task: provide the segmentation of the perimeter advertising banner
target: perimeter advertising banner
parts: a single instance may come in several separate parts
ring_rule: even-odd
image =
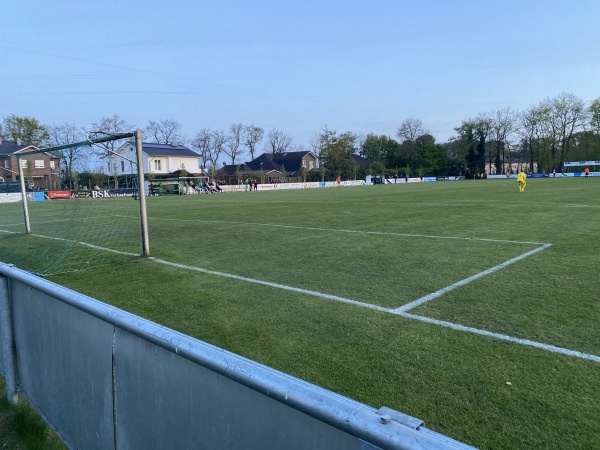
[[[62,191],[48,191],[47,195],[49,199],[67,199],[71,198],[71,191],[69,190],[66,190]]]
[[[589,166],[600,166],[600,161],[596,160],[597,161],[589,161],[569,162],[564,162],[564,167],[568,167]]]
[[[78,190],[48,191],[47,195],[48,199],[60,199],[83,198],[104,198],[127,197],[138,196],[138,189],[132,188],[125,188],[123,189],[91,190]]]

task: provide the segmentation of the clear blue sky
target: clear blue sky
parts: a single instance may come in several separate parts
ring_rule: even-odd
[[[446,141],[461,122],[478,114],[508,107],[519,111],[566,91],[588,102],[600,97],[600,0],[482,0],[286,1],[106,0],[102,2],[71,0],[23,0],[2,2],[0,9],[0,119],[11,114],[32,116],[46,124],[72,123],[89,129],[90,124],[115,113],[136,127],[144,128],[149,120],[175,119],[190,139],[202,128],[227,130],[233,121],[279,130],[291,136],[297,145],[305,145],[324,127],[340,132],[373,133],[394,136],[399,124],[408,117],[420,118],[439,143]]]

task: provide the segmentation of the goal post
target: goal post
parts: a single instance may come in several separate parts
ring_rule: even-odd
[[[142,239],[142,250],[144,256],[149,256],[149,240],[147,218],[145,182],[144,166],[143,162],[142,139],[141,130],[137,129],[135,133],[136,150],[138,177],[138,183],[140,207],[140,215]]]
[[[15,153],[13,163],[18,165],[12,178],[19,176],[20,199],[16,191],[9,203],[0,203],[0,252],[3,262],[14,264],[34,273],[45,275],[83,270],[104,265],[118,256],[150,256],[147,213],[144,161],[141,130],[125,133],[89,132],[85,141],[24,151]],[[118,150],[126,139],[136,147],[129,161],[130,175],[123,177],[124,173],[107,173],[104,161],[117,158],[125,158]],[[102,152],[94,151],[92,147],[100,147]],[[19,218],[19,202],[23,213]]]

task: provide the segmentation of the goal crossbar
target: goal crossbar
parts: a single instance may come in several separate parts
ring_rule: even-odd
[[[142,144],[142,136],[139,129],[134,132],[118,133],[111,133],[106,136],[92,139],[87,139],[81,142],[27,151],[18,153],[18,158],[28,155],[39,153],[49,153],[64,150],[70,148],[87,146],[99,143],[135,137],[138,175],[138,196],[140,207],[140,213],[142,244],[142,254],[149,257],[149,243],[147,217],[146,207],[145,176],[143,167]],[[18,163],[24,215],[25,219],[26,234],[31,234],[31,228],[27,203],[27,197],[24,180],[23,168],[21,162]]]
[[[97,143],[101,143],[105,142],[134,137],[136,136],[136,132],[128,132],[126,133],[115,133],[105,137],[90,139],[76,143],[68,144],[57,146],[40,149],[26,151],[24,152],[19,152],[18,156],[22,156],[44,152],[51,152],[63,150],[71,148],[80,147]]]

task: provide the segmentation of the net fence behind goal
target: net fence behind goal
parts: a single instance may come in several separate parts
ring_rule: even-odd
[[[109,159],[109,146],[101,146],[102,156],[96,148],[100,143],[94,141],[107,142],[112,144],[125,143],[137,134],[128,133],[87,140],[77,144],[70,144],[68,148],[56,147],[25,152],[19,156],[20,172],[26,192],[27,202],[22,202],[21,192],[4,195],[0,202],[0,262],[13,264],[22,269],[44,276],[60,273],[92,269],[110,264],[117,258],[136,256],[145,253],[141,218],[142,210],[139,204],[145,200],[140,197],[139,172],[137,161],[126,161],[132,172],[127,174],[107,171],[107,160],[120,163],[118,155]],[[58,177],[36,178],[36,167],[53,160],[60,161],[61,172]]]

